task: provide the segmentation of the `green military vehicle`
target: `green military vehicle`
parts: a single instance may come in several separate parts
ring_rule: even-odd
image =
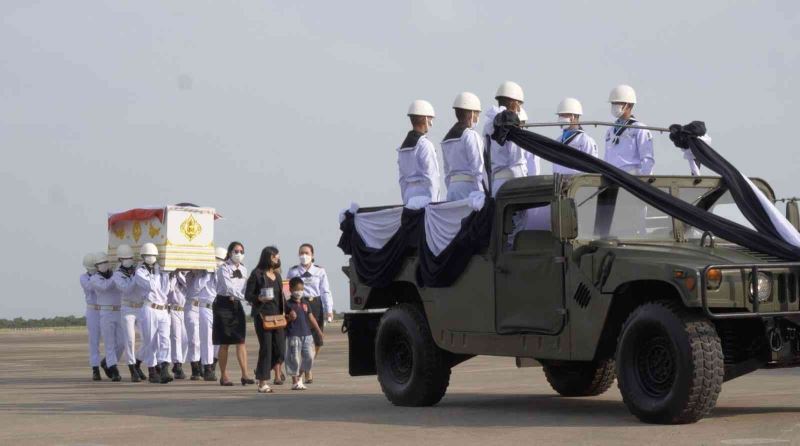
[[[598,175],[528,177],[508,181],[497,193],[491,242],[486,250],[474,256],[457,282],[446,288],[419,288],[415,281],[416,256],[410,253],[392,285],[374,289],[360,283],[352,262],[343,268],[351,283],[351,312],[346,315],[344,328],[350,335],[350,375],[377,375],[384,394],[395,406],[423,406],[436,404],[445,394],[453,366],[476,355],[516,357],[518,367],[540,363],[553,390],[566,397],[600,396],[617,380],[625,405],[642,421],[654,423],[692,423],[713,410],[723,382],[761,368],[800,366],[800,263],[789,263],[716,238],[648,206]],[[653,176],[640,178],[657,188],[721,216],[747,225],[718,177]],[[519,230],[518,216],[535,208],[550,214],[548,230]],[[774,202],[774,192],[763,180],[752,181]]]

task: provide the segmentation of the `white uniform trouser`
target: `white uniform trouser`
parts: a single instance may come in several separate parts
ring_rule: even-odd
[[[149,304],[145,304],[142,311],[142,318],[141,325],[143,342],[142,351],[142,360],[148,368],[153,367],[157,364],[170,361],[170,317],[167,309],[159,310],[152,308]]]
[[[447,201],[454,201],[468,198],[471,193],[477,191],[481,190],[479,184],[475,182],[459,181],[454,181],[449,184],[447,194]]]
[[[101,336],[100,325],[99,310],[87,307],[85,315],[88,334],[88,343],[90,367],[99,367],[101,361],[100,358],[100,340]]]
[[[135,348],[136,332],[137,328],[140,333],[142,332],[141,327],[141,316],[142,308],[134,308],[123,305],[122,308],[122,322],[126,357],[129,365],[135,364],[137,359],[142,359],[141,352],[137,352]]]
[[[100,310],[100,325],[105,351],[106,366],[111,367],[117,364],[124,350],[124,336],[121,321],[121,314],[119,310]]]
[[[199,309],[199,326],[200,352],[201,360],[203,365],[212,365],[217,351],[213,343],[212,337],[213,317],[213,310],[210,308],[201,307]]]
[[[184,311],[170,310],[169,315],[170,313],[171,326],[170,330],[171,350],[172,363],[184,363],[186,359],[187,347],[188,342],[186,329],[184,323]]]
[[[186,359],[191,362],[199,362],[201,359],[199,326],[199,307],[195,306],[188,302],[184,309],[184,321],[187,337],[187,354]]]
[[[411,198],[418,196],[428,197],[433,201],[437,201],[431,195],[430,187],[423,182],[416,182],[408,185],[403,192],[403,200],[404,204],[408,204]]]

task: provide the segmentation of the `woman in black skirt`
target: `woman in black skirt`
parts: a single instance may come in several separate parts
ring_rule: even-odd
[[[254,384],[253,380],[247,376],[247,355],[245,343],[246,327],[245,315],[242,305],[244,299],[245,286],[248,276],[246,267],[242,264],[244,257],[244,246],[238,242],[233,242],[229,245],[225,262],[217,270],[216,276],[217,282],[217,296],[213,305],[213,320],[212,337],[214,345],[220,345],[218,357],[221,376],[220,385],[225,386],[233,386],[227,375],[228,345],[236,345],[236,352],[242,375],[241,380],[241,385]]]
[[[270,369],[275,370],[275,384],[282,384],[280,368],[284,360],[286,343],[284,329],[264,330],[262,323],[261,315],[271,316],[284,314],[285,306],[281,276],[279,272],[280,266],[280,257],[278,249],[271,245],[263,249],[257,266],[247,281],[246,298],[252,307],[251,314],[253,318],[255,329],[259,344],[259,352],[255,376],[258,381],[258,393],[271,393],[272,389],[267,385],[270,375]]]

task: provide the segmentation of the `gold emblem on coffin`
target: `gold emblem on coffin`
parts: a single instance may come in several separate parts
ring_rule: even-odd
[[[148,232],[151,239],[156,237],[160,232],[161,230],[160,228],[155,226],[151,223],[150,222]]]
[[[141,225],[139,221],[135,221],[133,225],[132,232],[133,240],[138,242],[141,237],[142,233],[142,230]]]
[[[195,238],[202,232],[202,227],[197,221],[191,213],[188,218],[181,223],[180,228],[181,233],[185,236],[187,240],[191,242]]]
[[[121,240],[125,237],[125,230],[124,226],[120,225],[113,229],[112,230],[116,237]]]

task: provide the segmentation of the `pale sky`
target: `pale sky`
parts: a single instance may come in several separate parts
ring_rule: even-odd
[[[651,126],[705,120],[715,148],[748,175],[765,178],[781,197],[800,194],[796,182],[800,160],[795,155],[793,118],[800,105],[800,88],[795,81],[800,68],[800,3],[784,1],[558,2],[470,2],[466,1],[386,2],[37,1],[5,0],[0,4],[0,187],[2,197],[0,276],[5,296],[0,300],[0,318],[83,315],[85,302],[78,281],[83,253],[104,249],[107,243],[106,214],[109,210],[188,201],[215,208],[226,217],[216,225],[217,243],[241,240],[247,249],[246,265],[253,267],[263,246],[277,243],[287,268],[295,263],[298,244],[308,241],[317,247],[317,262],[328,269],[337,311],[348,309],[348,285],[340,269],[346,259],[336,246],[339,236],[337,213],[354,201],[364,206],[400,203],[395,150],[409,128],[405,109],[413,99],[431,100],[438,114],[430,138],[438,144],[454,121],[451,105],[456,94],[467,89],[479,95],[486,110],[500,81],[513,80],[523,85],[530,121],[553,120],[556,104],[567,95],[582,100],[586,120],[610,120],[607,96],[611,87],[624,82],[637,88],[637,118]],[[665,136],[656,136],[656,174],[688,173],[685,161]],[[587,129],[599,142],[601,154],[603,129]],[[542,130],[553,137],[558,130]]]

